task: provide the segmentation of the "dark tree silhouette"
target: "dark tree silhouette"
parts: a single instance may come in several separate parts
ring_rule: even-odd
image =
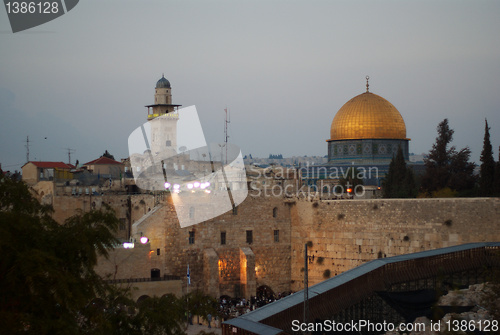
[[[448,119],[445,119],[437,126],[438,136],[428,156],[424,160],[426,171],[422,178],[422,189],[428,196],[435,192],[447,188],[457,192],[464,194],[471,191],[474,187],[476,180],[474,173],[475,164],[470,162],[470,151],[467,147],[457,152],[454,146],[448,147],[452,140],[454,131],[448,126]]]
[[[387,175],[383,184],[383,193],[385,198],[412,198],[416,197],[417,193],[414,174],[412,169],[406,165],[401,147],[399,147],[397,154],[391,161]]]
[[[114,156],[107,151],[109,150],[105,150],[105,151],[101,157],[105,157],[109,158],[113,160],[115,160]]]
[[[494,188],[495,176],[495,162],[493,156],[492,146],[490,140],[490,136],[488,124],[487,120],[485,118],[485,131],[483,144],[483,148],[480,159],[481,163],[480,167],[479,188],[479,196],[492,196],[495,192]]]

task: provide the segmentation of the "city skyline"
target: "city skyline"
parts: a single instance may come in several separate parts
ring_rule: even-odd
[[[370,75],[370,91],[383,97],[395,105],[405,120],[412,154],[428,153],[435,141],[437,124],[446,117],[455,131],[453,144],[458,148],[469,146],[472,151],[472,160],[479,164],[484,132],[484,119],[488,118],[495,160],[500,146],[500,97],[496,94],[500,48],[496,34],[500,27],[500,4],[493,1],[470,2],[462,1],[424,2],[364,1],[344,2],[306,1],[237,2],[218,1],[214,2],[112,1],[108,2],[86,1],[62,17],[41,26],[15,34],[11,32],[5,10],[0,11],[0,106],[3,118],[0,128],[0,161],[4,170],[19,170],[26,161],[26,136],[30,137],[30,160],[68,161],[68,149],[72,149],[72,162],[84,163],[100,156],[107,150],[118,160],[127,157],[127,138],[135,128],[146,121],[147,109],[143,106],[153,104],[155,83],[164,74],[172,86],[173,103],[197,107],[207,142],[222,142],[224,138],[224,108],[230,109],[229,141],[241,147],[243,155],[266,158],[270,153],[285,156],[326,156],[331,121],[336,112],[351,98],[365,91],[365,76]]]

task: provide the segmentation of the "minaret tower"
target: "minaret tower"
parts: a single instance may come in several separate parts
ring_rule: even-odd
[[[148,114],[147,118],[151,125],[151,150],[153,155],[169,156],[177,154],[177,131],[176,127],[179,116],[177,112],[179,105],[172,104],[172,95],[170,82],[162,74],[162,78],[156,83],[154,99],[155,99],[155,104],[146,106],[148,109]]]

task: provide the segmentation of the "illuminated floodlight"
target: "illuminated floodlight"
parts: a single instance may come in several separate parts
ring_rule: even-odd
[[[171,186],[171,184],[167,182],[166,181],[164,185],[165,189],[169,189]]]
[[[205,190],[206,191],[204,192],[208,194],[212,192],[209,190]]]
[[[148,243],[149,239],[145,236],[143,236],[140,238],[140,242],[143,244],[144,244]]]
[[[134,243],[130,242],[124,242],[123,244],[123,248],[127,249],[134,248]]]
[[[194,188],[199,188],[201,184],[199,184],[201,183],[197,181],[193,183]]]
[[[194,188],[193,187],[193,185],[194,184],[191,183],[187,184],[187,188],[190,189]]]
[[[173,187],[175,190],[179,190],[180,189],[180,185],[178,184],[174,184]]]

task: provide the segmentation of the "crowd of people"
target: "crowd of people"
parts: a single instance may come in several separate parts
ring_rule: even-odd
[[[264,287],[258,290],[256,296],[253,296],[248,300],[244,298],[231,298],[228,296],[221,296],[219,300],[218,313],[224,321],[234,318],[254,310],[265,305],[273,302],[293,293],[291,292],[281,292],[277,294],[274,293],[270,290]]]

